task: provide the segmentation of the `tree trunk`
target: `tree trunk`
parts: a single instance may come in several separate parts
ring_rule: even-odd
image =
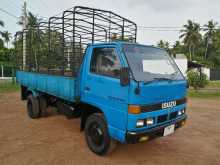
[[[38,71],[38,63],[36,54],[36,50],[34,50],[34,55],[35,67],[36,71]]]
[[[207,58],[208,46],[208,41],[207,43],[205,53],[205,61]]]
[[[194,44],[192,48],[193,48],[192,57],[192,61],[193,59],[193,58],[195,55],[195,47]]]
[[[192,60],[191,49],[191,45],[189,45],[189,50],[190,62]]]
[[[2,79],[4,76],[4,67],[5,66],[1,65],[1,69]]]

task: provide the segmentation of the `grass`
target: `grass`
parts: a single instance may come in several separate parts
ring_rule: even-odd
[[[196,91],[191,89],[191,90],[188,91],[188,96],[190,97],[205,98],[220,97],[220,92],[214,92],[200,91]]]
[[[205,98],[210,98],[219,97],[220,99],[220,81],[209,81],[208,85],[204,88],[197,90],[197,91],[193,89],[189,89],[188,94],[189,97]]]
[[[220,88],[220,81],[210,81],[207,86],[207,88]]]
[[[0,95],[2,93],[6,93],[18,91],[20,89],[19,85],[16,84],[11,82],[12,81],[4,81],[0,80]]]

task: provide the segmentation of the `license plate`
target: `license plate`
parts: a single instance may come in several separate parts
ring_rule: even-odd
[[[163,136],[167,136],[174,133],[175,129],[175,125],[174,124],[169,126],[168,126],[164,128],[164,132]]]

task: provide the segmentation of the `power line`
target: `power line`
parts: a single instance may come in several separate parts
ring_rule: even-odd
[[[138,26],[139,30],[143,30],[156,31],[169,31],[167,32],[172,31],[170,32],[174,31],[173,32],[179,31],[185,28],[183,27],[176,27],[178,26],[174,27],[162,26],[148,26],[150,27],[146,26]],[[200,26],[201,31],[202,30],[204,30],[209,29],[205,26]],[[216,28],[212,30],[219,30],[220,28],[220,26],[216,26]]]
[[[183,27],[174,27],[160,26],[149,26],[151,27],[143,26],[138,26],[139,28],[150,29],[180,29]]]
[[[14,18],[18,19],[20,17],[18,17],[11,13],[1,8],[0,7],[0,11]]]
[[[19,5],[16,3],[14,3],[14,0],[9,0],[10,2],[9,1],[10,5],[15,4],[13,5],[17,7],[15,8],[18,8],[20,10],[21,9],[20,5]]]

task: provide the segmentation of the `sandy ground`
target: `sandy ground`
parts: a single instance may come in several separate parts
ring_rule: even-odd
[[[52,115],[46,118],[42,118],[35,120],[30,119],[27,115],[25,102],[20,101],[20,93],[13,93],[9,94],[0,94],[0,165],[20,165],[43,164],[54,165],[54,164],[63,165],[79,164],[86,165],[93,165],[117,164],[122,165],[126,164],[148,165],[220,165],[220,99],[190,99],[187,112],[189,117],[185,127],[178,130],[175,134],[168,137],[160,138],[144,143],[132,145],[120,144],[112,154],[104,157],[100,157],[92,153],[88,148],[85,141],[84,134],[79,131],[79,119],[68,120],[64,116],[56,115]]]

